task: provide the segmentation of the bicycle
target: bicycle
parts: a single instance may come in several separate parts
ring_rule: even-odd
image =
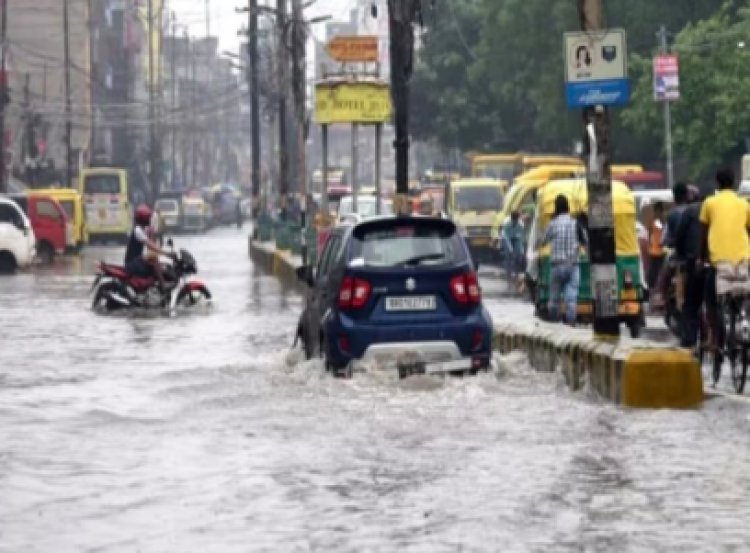
[[[714,388],[718,383],[721,375],[724,358],[729,360],[732,383],[737,394],[743,394],[747,378],[748,368],[750,364],[750,318],[748,314],[748,296],[744,293],[740,294],[730,293],[719,297],[718,307],[719,316],[723,323],[724,340],[718,341],[725,345],[714,354],[712,375]]]

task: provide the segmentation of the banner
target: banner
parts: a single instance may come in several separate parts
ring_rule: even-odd
[[[315,88],[315,121],[320,124],[350,123],[369,124],[385,123],[390,121],[392,112],[390,92],[388,85],[380,82],[333,82],[331,83],[318,83]]]
[[[657,55],[654,59],[653,65],[654,79],[654,96],[656,101],[671,101],[678,100],[680,96],[679,85],[679,64],[677,55]]]

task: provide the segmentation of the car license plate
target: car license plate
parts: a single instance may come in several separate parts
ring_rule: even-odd
[[[406,297],[387,297],[386,300],[385,307],[386,311],[432,311],[436,309],[436,296],[408,296]]]

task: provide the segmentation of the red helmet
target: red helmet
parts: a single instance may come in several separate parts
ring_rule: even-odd
[[[148,206],[144,204],[140,204],[135,211],[135,220],[137,224],[144,225],[149,225],[151,220],[152,212]]]

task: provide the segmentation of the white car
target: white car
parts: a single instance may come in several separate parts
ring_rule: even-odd
[[[0,273],[14,273],[16,269],[29,267],[33,261],[36,254],[35,248],[36,240],[29,220],[17,204],[8,198],[0,197]]]
[[[159,230],[163,232],[166,231],[174,231],[180,229],[180,206],[178,200],[171,198],[161,198],[156,201],[155,206],[155,210],[160,214],[160,221],[162,226]]]
[[[365,220],[380,216],[387,216],[393,214],[393,205],[391,200],[385,199],[381,199],[381,205],[380,214],[377,213],[377,201],[375,196],[367,195],[363,195],[357,197],[357,208],[356,213],[353,208],[353,196],[346,196],[341,199],[338,211],[338,224],[347,223],[356,224]]]

